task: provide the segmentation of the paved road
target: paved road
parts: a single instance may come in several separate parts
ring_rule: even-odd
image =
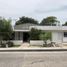
[[[67,51],[63,52],[2,52],[4,53],[0,52],[0,67],[67,67]]]

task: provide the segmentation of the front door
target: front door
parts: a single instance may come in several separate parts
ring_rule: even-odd
[[[29,42],[30,40],[30,36],[28,32],[23,32],[23,42]]]

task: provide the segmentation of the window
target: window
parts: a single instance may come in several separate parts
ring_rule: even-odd
[[[67,37],[67,32],[64,32],[64,37]]]

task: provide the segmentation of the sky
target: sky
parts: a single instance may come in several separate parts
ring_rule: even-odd
[[[65,23],[63,22],[67,21],[67,0],[0,0],[0,16],[7,18],[11,18],[13,20],[12,24],[14,25],[15,21],[20,17],[24,16],[29,17],[31,17],[39,21],[40,23],[44,17],[45,18],[49,16],[56,16],[61,23]]]

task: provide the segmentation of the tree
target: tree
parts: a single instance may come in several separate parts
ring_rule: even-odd
[[[52,25],[56,25],[58,22],[59,24],[59,22],[56,17],[52,16],[48,16],[50,17],[45,18],[41,21],[40,25],[47,25],[45,26],[50,25],[48,26]],[[45,40],[45,44],[48,39],[52,40],[51,39],[51,32],[45,32],[41,34],[40,35],[40,39]]]
[[[41,34],[41,30],[39,30],[32,28],[30,32],[30,39],[33,40],[40,40],[39,35]]]
[[[2,40],[9,40],[11,37],[12,31],[11,20],[9,18],[8,20],[4,18],[0,18],[0,39],[2,44]]]
[[[59,24],[59,22],[56,17],[52,16],[48,16],[50,17],[45,18],[41,21],[40,25],[50,25],[54,24],[58,22]]]
[[[24,16],[20,18],[19,19],[16,23],[16,25],[22,24],[25,23],[29,23],[38,24],[38,21],[32,18],[26,17]]]
[[[11,39],[11,36],[13,32],[11,24],[11,20],[9,18],[8,20],[4,19],[3,20],[4,24],[4,28],[3,32],[5,32],[4,39],[4,40],[8,40]]]
[[[67,26],[67,20],[63,25],[63,26]]]
[[[50,40],[51,40],[51,33],[49,32],[41,32],[40,36],[39,36],[41,40],[45,41]]]

